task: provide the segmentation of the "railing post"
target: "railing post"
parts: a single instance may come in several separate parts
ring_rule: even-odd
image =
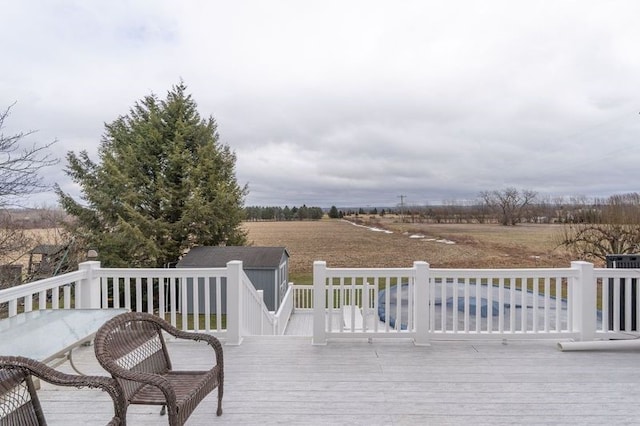
[[[573,261],[570,266],[579,271],[578,277],[573,286],[573,313],[572,317],[573,321],[574,329],[579,332],[579,340],[584,341],[593,340],[595,337],[597,323],[596,314],[596,288],[594,276],[594,264],[582,261]]]
[[[326,334],[326,261],[315,261],[313,265],[313,335],[312,344],[317,345],[326,345],[327,341]]]
[[[92,309],[101,309],[101,293],[100,280],[95,272],[101,265],[99,261],[87,261],[79,264],[77,268],[81,271],[85,271],[85,277],[79,281],[76,295],[75,308]],[[80,296],[78,299],[78,293]]]
[[[241,287],[242,283],[241,279],[243,267],[242,266],[242,261],[231,261],[227,263],[227,307],[226,311],[227,317],[227,337],[226,344],[231,345],[239,345],[242,341],[241,331],[242,327],[241,320],[242,316]]]
[[[260,335],[264,335],[264,316],[262,310],[260,310],[260,316],[259,314],[260,324]],[[256,290],[257,293],[260,299],[260,303],[264,303],[264,290]]]
[[[414,344],[420,346],[429,346],[428,334],[429,330],[430,307],[429,286],[429,263],[422,261],[415,261],[413,266],[415,277],[414,282],[415,288],[414,315],[415,333]]]

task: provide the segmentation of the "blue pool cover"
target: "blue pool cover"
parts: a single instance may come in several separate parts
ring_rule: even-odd
[[[407,329],[408,317],[408,295],[409,287],[407,283],[400,286],[400,298],[397,297],[398,285],[392,286],[389,290],[389,327],[396,328],[397,315],[398,309],[398,301],[401,303],[400,312],[401,317],[400,322],[400,329],[404,330]],[[386,296],[386,290],[379,291],[378,302],[378,316],[381,321],[385,322],[387,309]],[[487,318],[488,310],[488,300],[482,297],[479,304],[480,308],[480,314],[482,318]],[[469,297],[469,314],[475,317],[478,305],[476,297]],[[464,313],[465,303],[464,297],[459,296],[457,302],[457,310]],[[500,310],[498,301],[492,301],[492,316],[497,316]],[[454,297],[448,297],[446,301],[447,309],[454,306]],[[441,299],[436,299],[434,306],[442,306]],[[505,309],[509,308],[509,304],[505,304]]]

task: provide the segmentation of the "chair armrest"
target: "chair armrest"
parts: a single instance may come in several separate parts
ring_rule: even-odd
[[[112,378],[104,376],[80,375],[75,375],[64,373],[54,369],[43,363],[36,360],[20,356],[0,356],[0,369],[15,370],[27,370],[29,374],[51,384],[59,386],[72,386],[78,388],[86,387],[100,389],[108,393],[111,398],[114,405],[114,416],[109,425],[115,425],[120,424],[119,416],[123,407],[121,403],[121,398],[116,381]]]
[[[195,332],[189,332],[181,330],[175,327],[167,321],[160,317],[154,316],[153,320],[166,332],[175,337],[181,339],[187,339],[197,341],[203,341],[213,348],[216,358],[216,363],[222,370],[223,364],[223,351],[221,342],[214,336],[210,334]]]
[[[105,376],[77,375],[69,374],[56,370],[41,362],[29,358],[18,356],[0,356],[0,368],[5,369],[24,369],[29,371],[31,375],[52,384],[62,386],[67,386],[97,388],[104,390],[113,396],[117,396],[117,385],[113,379]]]
[[[168,333],[176,338],[183,339],[187,339],[195,341],[202,341],[208,344],[214,351],[216,358],[216,364],[222,367],[223,363],[223,351],[221,342],[214,336],[209,334],[204,333],[192,332],[186,332],[178,329],[174,327],[167,323],[171,328],[173,330],[167,329],[163,329]]]

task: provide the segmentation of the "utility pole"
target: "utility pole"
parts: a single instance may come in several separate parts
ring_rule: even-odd
[[[406,197],[406,195],[400,195],[398,196],[400,199],[400,206],[401,218],[401,222],[404,223],[404,200]]]

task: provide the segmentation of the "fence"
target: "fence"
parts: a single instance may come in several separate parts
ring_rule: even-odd
[[[153,313],[164,318],[180,329],[211,332],[233,344],[240,344],[242,336],[254,334],[272,334],[284,329],[273,313],[269,312],[262,300],[262,295],[255,289],[242,269],[242,261],[232,261],[224,268],[141,269],[111,268],[101,268],[99,262],[87,262],[80,264],[78,271],[14,287],[0,291],[0,304],[7,304],[7,316],[38,309],[107,308],[125,308],[137,311]],[[289,317],[282,312],[280,318]]]
[[[242,269],[242,261],[232,261],[224,268],[140,269],[101,268],[99,262],[81,263],[78,271],[18,286],[0,290],[0,304],[8,316],[37,309],[120,308],[150,312],[165,318],[175,326],[184,330],[199,330],[213,333],[233,344],[239,344],[246,335],[282,334],[293,311],[313,311],[313,343],[323,344],[329,339],[358,337],[411,338],[418,344],[425,344],[432,339],[514,338],[538,338],[565,337],[583,340],[637,336],[640,329],[640,316],[631,314],[640,308],[640,291],[630,291],[639,281],[640,271],[636,269],[600,269],[587,262],[572,262],[569,268],[544,269],[437,269],[418,261],[410,268],[370,269],[327,268],[326,262],[314,262],[313,286],[290,286],[277,313],[270,312]],[[623,294],[636,296],[623,298]]]
[[[580,340],[591,340],[595,338],[616,338],[640,329],[640,318],[631,315],[640,304],[640,295],[634,300],[621,298],[620,294],[631,294],[630,288],[640,275],[640,271],[625,269],[595,269],[589,262],[572,262],[570,268],[544,269],[433,269],[425,262],[415,262],[413,268],[397,269],[361,269],[327,268],[325,261],[314,262],[313,294],[301,293],[296,295],[296,301],[303,300],[305,310],[311,298],[314,303],[314,323],[313,340],[315,344],[324,344],[329,339],[364,337],[404,337],[414,339],[417,344],[426,344],[430,339],[517,338],[572,338]],[[613,324],[608,323],[609,309],[613,309]],[[619,320],[620,312],[624,312],[623,320]]]

